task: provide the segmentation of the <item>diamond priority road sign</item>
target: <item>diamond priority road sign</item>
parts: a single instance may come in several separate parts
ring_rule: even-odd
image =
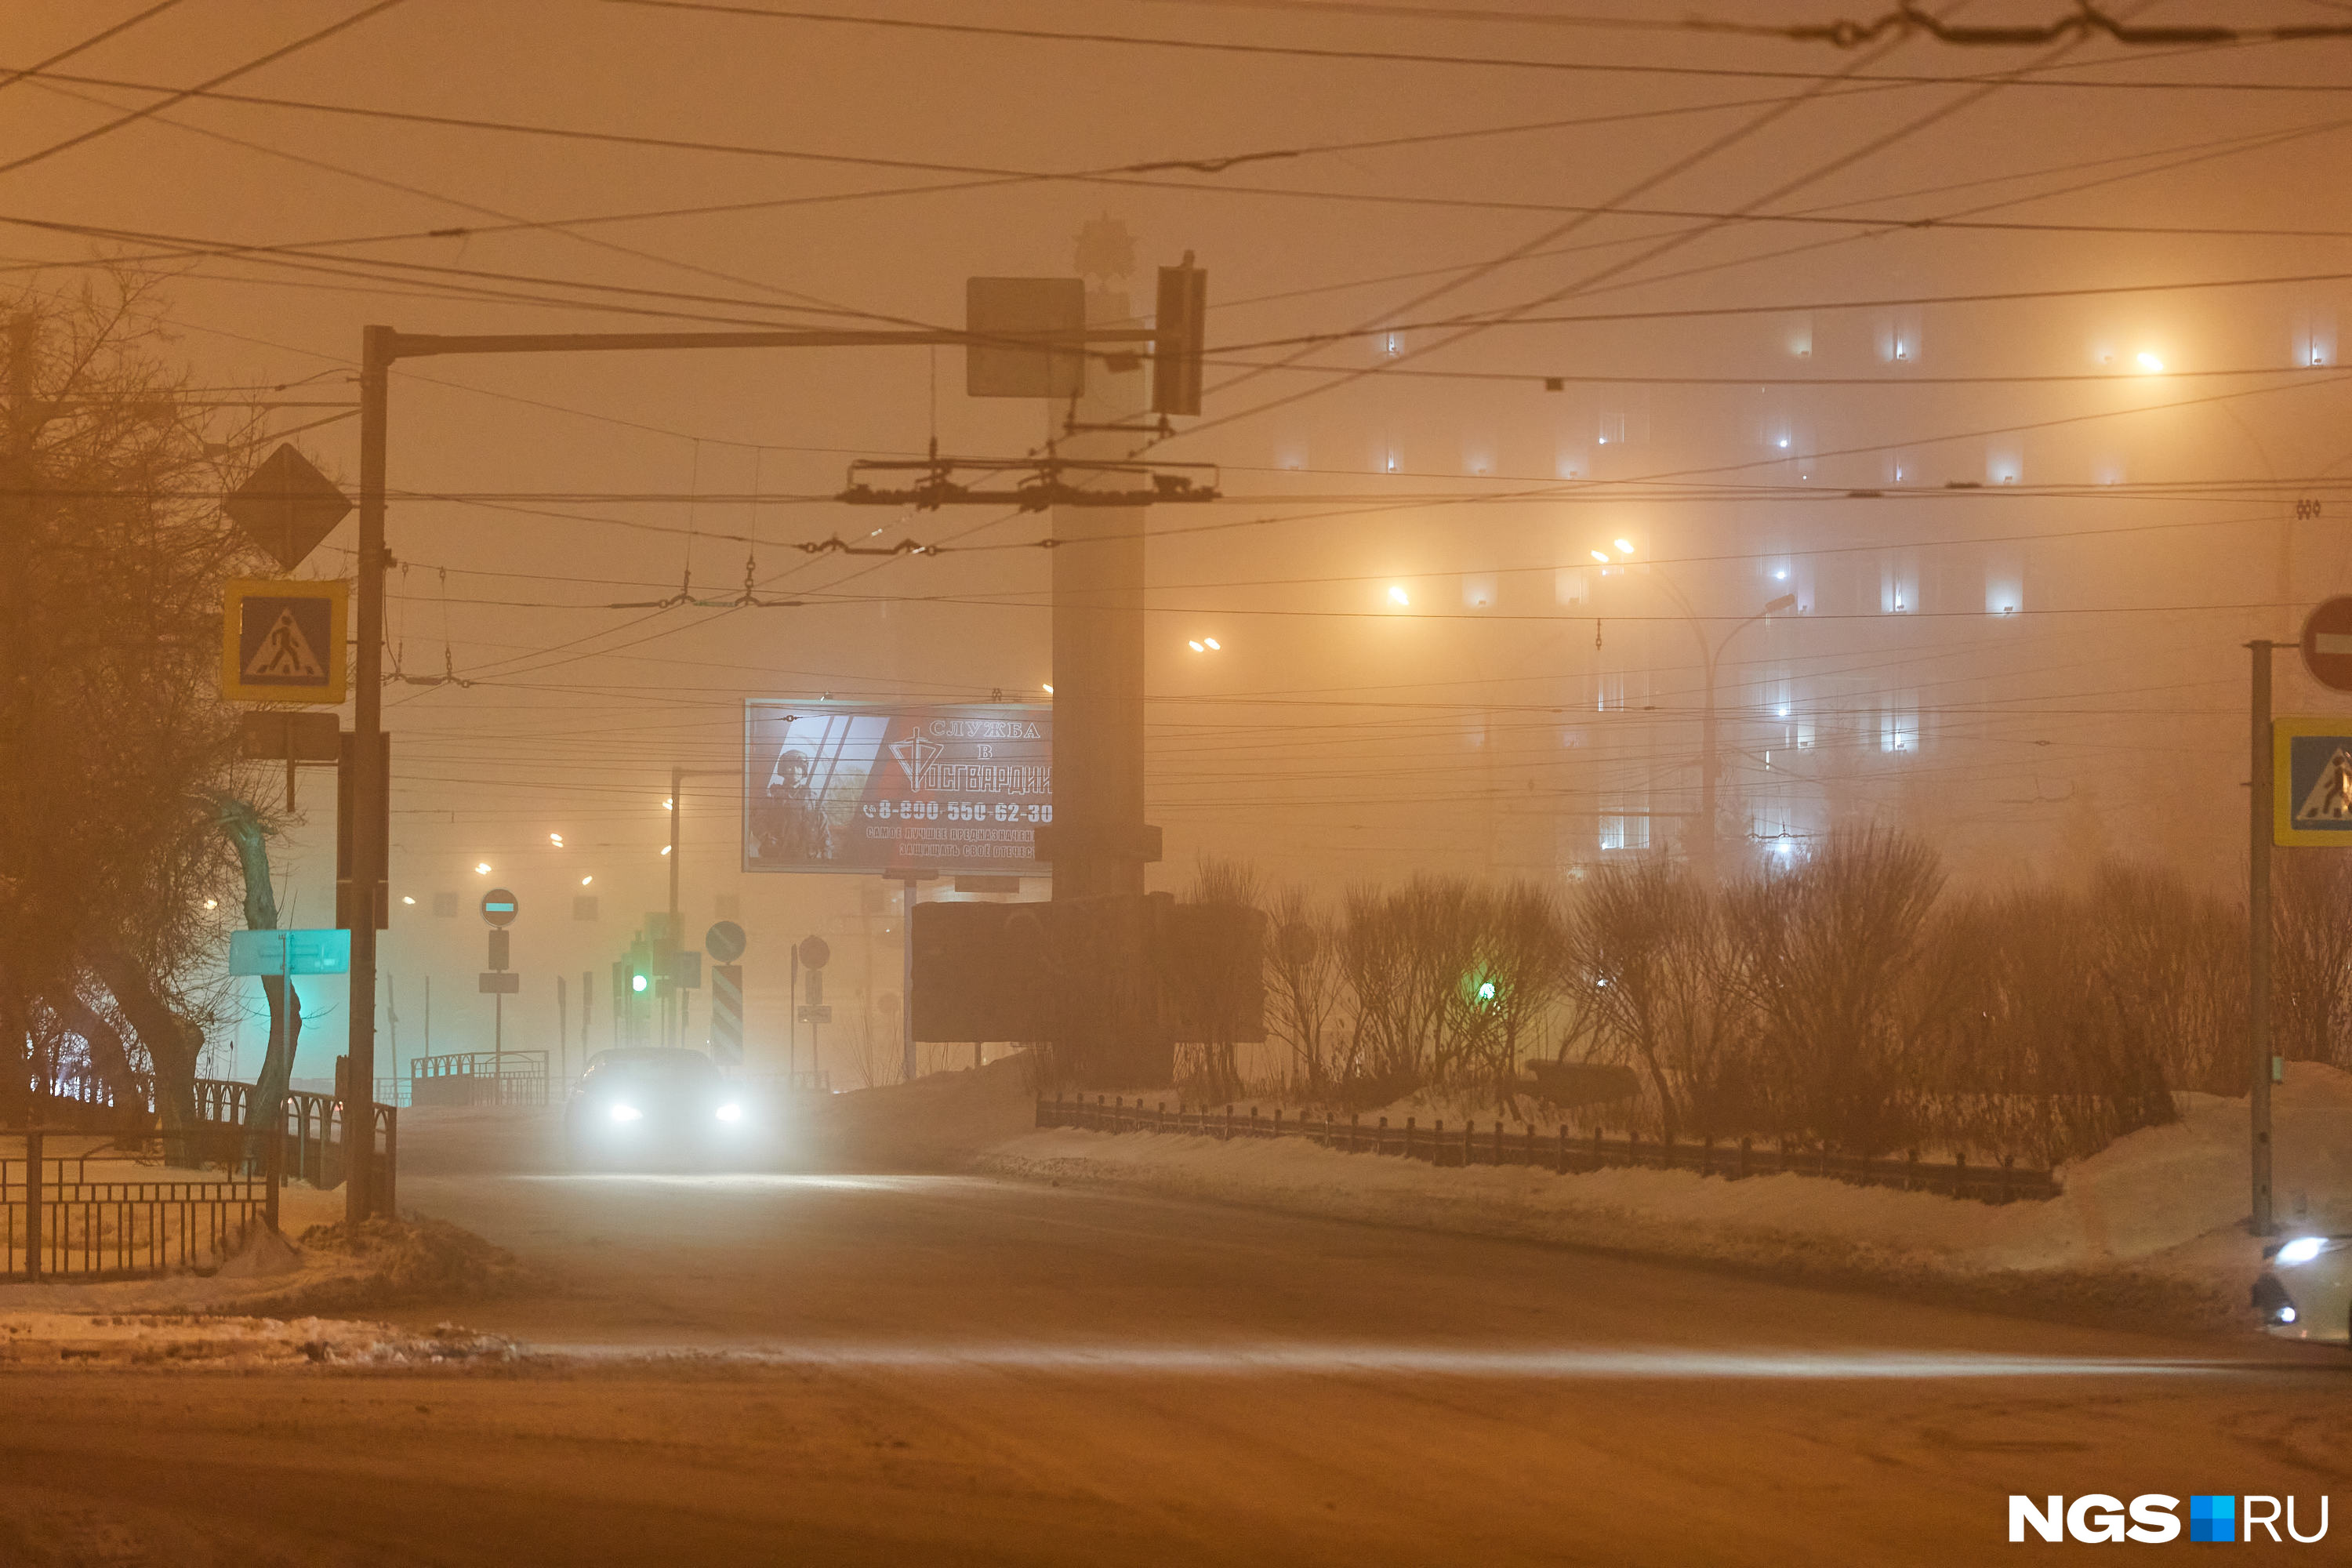
[[[2280,718],[2273,723],[2274,843],[2284,847],[2352,846],[2352,714],[2330,717]]]
[[[222,696],[232,700],[322,705],[341,704],[347,696],[346,630],[348,620],[348,583],[330,580],[234,580],[226,585],[224,599]]]
[[[350,500],[291,445],[283,443],[223,503],[223,510],[250,542],[290,571],[298,566],[352,508]]]

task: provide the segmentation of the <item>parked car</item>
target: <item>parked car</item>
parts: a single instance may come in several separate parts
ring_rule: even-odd
[[[564,1122],[567,1152],[573,1168],[698,1168],[741,1162],[752,1152],[757,1130],[750,1100],[728,1082],[708,1055],[670,1047],[607,1050],[593,1057],[566,1102]]]
[[[2352,1343],[2352,1235],[2296,1237],[2265,1247],[2263,1256],[2269,1267],[2252,1287],[2252,1302],[2269,1333],[2280,1337]]]

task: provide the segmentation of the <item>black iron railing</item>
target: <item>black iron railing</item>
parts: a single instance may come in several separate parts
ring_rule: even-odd
[[[1036,1126],[1082,1128],[1112,1132],[1169,1132],[1225,1140],[1301,1138],[1337,1151],[1422,1159],[1441,1166],[1517,1165],[1566,1175],[1611,1168],[1683,1170],[1732,1179],[1782,1173],[1808,1174],[1855,1184],[1928,1192],[1998,1204],[2053,1199],[2063,1189],[2054,1170],[2017,1167],[2011,1156],[1990,1163],[1956,1153],[1948,1161],[1924,1159],[1916,1149],[1900,1157],[1864,1157],[1816,1146],[1704,1140],[1696,1142],[1606,1136],[1598,1129],[1578,1135],[1565,1123],[1541,1136],[1531,1123],[1512,1133],[1498,1121],[1486,1132],[1470,1121],[1449,1132],[1441,1119],[1423,1128],[1412,1116],[1393,1129],[1385,1116],[1369,1127],[1352,1114],[1344,1123],[1328,1114],[1263,1117],[1255,1105],[1239,1115],[1235,1107],[1175,1106],[1098,1096],[1036,1100]]]

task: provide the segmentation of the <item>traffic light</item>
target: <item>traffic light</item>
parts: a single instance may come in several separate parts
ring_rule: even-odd
[[[1197,416],[1201,411],[1205,321],[1206,273],[1193,264],[1192,252],[1187,251],[1181,266],[1159,268],[1151,405],[1152,412],[1163,415]]]

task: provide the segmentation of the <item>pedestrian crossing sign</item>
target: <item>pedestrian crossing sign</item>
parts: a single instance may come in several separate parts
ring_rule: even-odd
[[[332,706],[345,701],[348,584],[341,580],[237,580],[227,584],[224,607],[222,693],[227,700]]]
[[[2274,843],[2283,846],[2352,846],[2352,715],[2330,717],[2278,719],[2273,725]]]

